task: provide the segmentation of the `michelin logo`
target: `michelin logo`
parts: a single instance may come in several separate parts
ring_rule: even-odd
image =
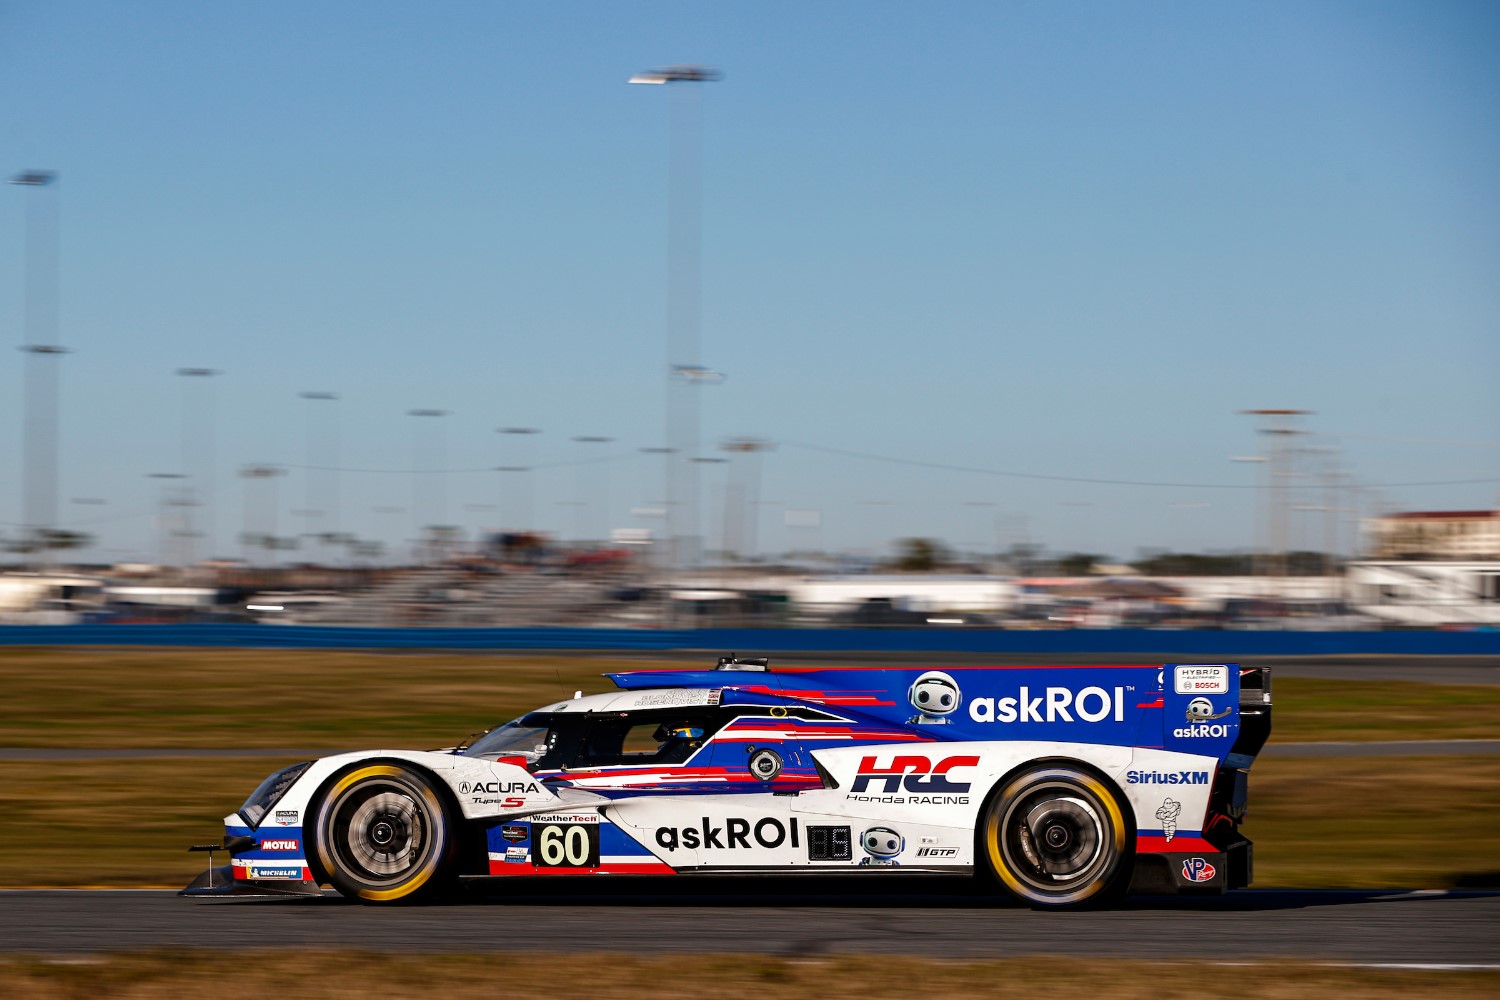
[[[1164,801],[1162,805],[1155,813],[1155,817],[1161,822],[1165,841],[1169,843],[1174,837],[1176,833],[1178,820],[1182,807],[1181,803],[1168,797]]]
[[[1078,692],[1062,687],[1047,687],[1034,697],[1029,687],[1022,686],[1017,697],[998,698],[980,697],[971,700],[969,710],[970,718],[977,723],[1080,722],[1094,723],[1107,720],[1121,722],[1125,720],[1125,688],[1117,686],[1111,690],[1095,686],[1087,687]]]

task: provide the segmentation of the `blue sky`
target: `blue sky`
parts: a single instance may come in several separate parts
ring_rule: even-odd
[[[660,475],[636,449],[663,444],[669,99],[663,89],[626,86],[633,71],[698,62],[725,72],[702,92],[702,362],[728,377],[700,391],[704,442],[750,434],[779,444],[763,463],[761,546],[874,550],[891,535],[935,535],[963,548],[1001,538],[1129,556],[1142,546],[1233,549],[1252,545],[1258,468],[1228,460],[1260,449],[1245,407],[1299,407],[1363,484],[1362,507],[1494,507],[1500,481],[1500,9],[1490,3],[440,3],[62,3],[0,2],[0,171],[60,170],[62,378],[61,520],[94,519],[101,549],[119,558],[155,556],[155,473],[183,467],[183,365],[223,369],[188,415],[213,429],[215,553],[235,554],[246,462],[306,462],[306,389],[338,391],[339,464],[350,469],[412,469],[415,407],[445,408],[441,453],[422,460],[454,470],[537,463],[533,517],[550,530],[586,525],[632,526],[631,507],[661,500]],[[410,536],[408,517],[374,510],[414,505],[411,475],[347,471],[338,477],[342,527],[388,541]],[[0,370],[0,523],[21,521],[21,353],[3,353]],[[0,324],[22,343],[24,188],[0,188]],[[510,522],[498,472],[451,473],[440,492],[447,518],[472,528]],[[611,435],[607,461],[577,472],[575,435]],[[307,502],[301,470],[281,481],[282,531]],[[703,496],[715,535],[725,467],[706,467]],[[999,476],[963,469],[1200,487],[1111,485]],[[542,428],[526,456],[496,426]],[[785,529],[786,509],[820,510],[820,528]]]

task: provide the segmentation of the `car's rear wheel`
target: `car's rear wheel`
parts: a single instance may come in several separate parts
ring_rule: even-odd
[[[981,854],[986,855],[992,874],[1010,894],[1022,901],[1038,908],[1068,908],[1100,903],[1119,894],[1129,876],[1128,853],[1130,846],[1124,809],[1115,793],[1100,779],[1082,768],[1061,764],[1036,767],[1014,775],[992,797],[980,827]]]
[[[378,903],[406,901],[437,890],[451,868],[454,838],[441,795],[424,773],[395,764],[372,764],[359,767],[340,776],[322,797],[316,815],[316,847],[319,864],[331,884],[345,896]]]

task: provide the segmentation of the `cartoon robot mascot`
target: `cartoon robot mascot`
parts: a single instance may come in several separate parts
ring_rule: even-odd
[[[1177,822],[1182,808],[1182,804],[1168,797],[1164,801],[1161,807],[1156,811],[1155,816],[1161,822],[1165,841],[1170,842],[1175,835],[1177,828]]]
[[[929,671],[919,676],[909,689],[908,696],[909,702],[918,714],[908,719],[906,724],[929,725],[951,724],[952,720],[948,716],[958,709],[963,699],[958,685],[950,675],[940,671]]]
[[[1227,708],[1220,712],[1214,713],[1213,705],[1209,699],[1202,697],[1195,697],[1189,704],[1186,711],[1187,722],[1196,723],[1203,723],[1222,718],[1230,714],[1234,709]]]
[[[897,858],[904,848],[904,837],[890,828],[876,827],[867,830],[860,836],[860,842],[863,849],[869,856],[861,858],[859,866],[899,866]]]

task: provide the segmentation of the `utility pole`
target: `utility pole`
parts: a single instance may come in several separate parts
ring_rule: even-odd
[[[748,561],[753,561],[757,554],[757,544],[761,466],[760,454],[775,448],[771,442],[757,438],[744,437],[728,440],[721,448],[735,457],[731,472],[726,505],[725,548],[728,553],[741,555]]]
[[[184,537],[182,548],[185,566],[190,567],[196,563],[195,540],[200,537],[207,537],[210,554],[212,550],[213,521],[210,505],[214,495],[213,458],[213,401],[208,380],[222,373],[214,369],[198,367],[177,368],[175,374],[184,379],[182,401],[182,469],[187,477],[179,498],[185,510],[182,517]],[[194,382],[204,384],[202,404],[207,413],[195,413],[192,397]],[[194,520],[194,508],[203,508],[201,525]]]
[[[1240,412],[1260,418],[1259,433],[1269,438],[1268,456],[1269,462],[1269,533],[1268,576],[1285,579],[1288,570],[1287,553],[1287,536],[1289,509],[1286,481],[1294,474],[1287,466],[1290,439],[1305,433],[1299,425],[1301,417],[1309,415],[1314,411],[1297,409],[1254,409]]]
[[[306,509],[315,512],[309,515],[308,533],[316,543],[317,563],[328,564],[328,541],[338,542],[340,531],[338,512],[338,452],[337,393],[325,391],[302,391],[298,397],[307,401],[305,490]],[[320,455],[315,440],[316,414],[319,410],[328,412],[331,427],[326,427],[321,444],[328,454]],[[308,562],[314,561],[310,552]]]
[[[50,563],[50,546],[55,529],[58,486],[59,367],[61,357],[70,352],[59,344],[59,235],[56,184],[59,175],[53,171],[29,170],[12,176],[9,182],[27,189],[24,258],[24,314],[22,351],[26,353],[23,399],[23,523],[21,541],[37,565]]]

